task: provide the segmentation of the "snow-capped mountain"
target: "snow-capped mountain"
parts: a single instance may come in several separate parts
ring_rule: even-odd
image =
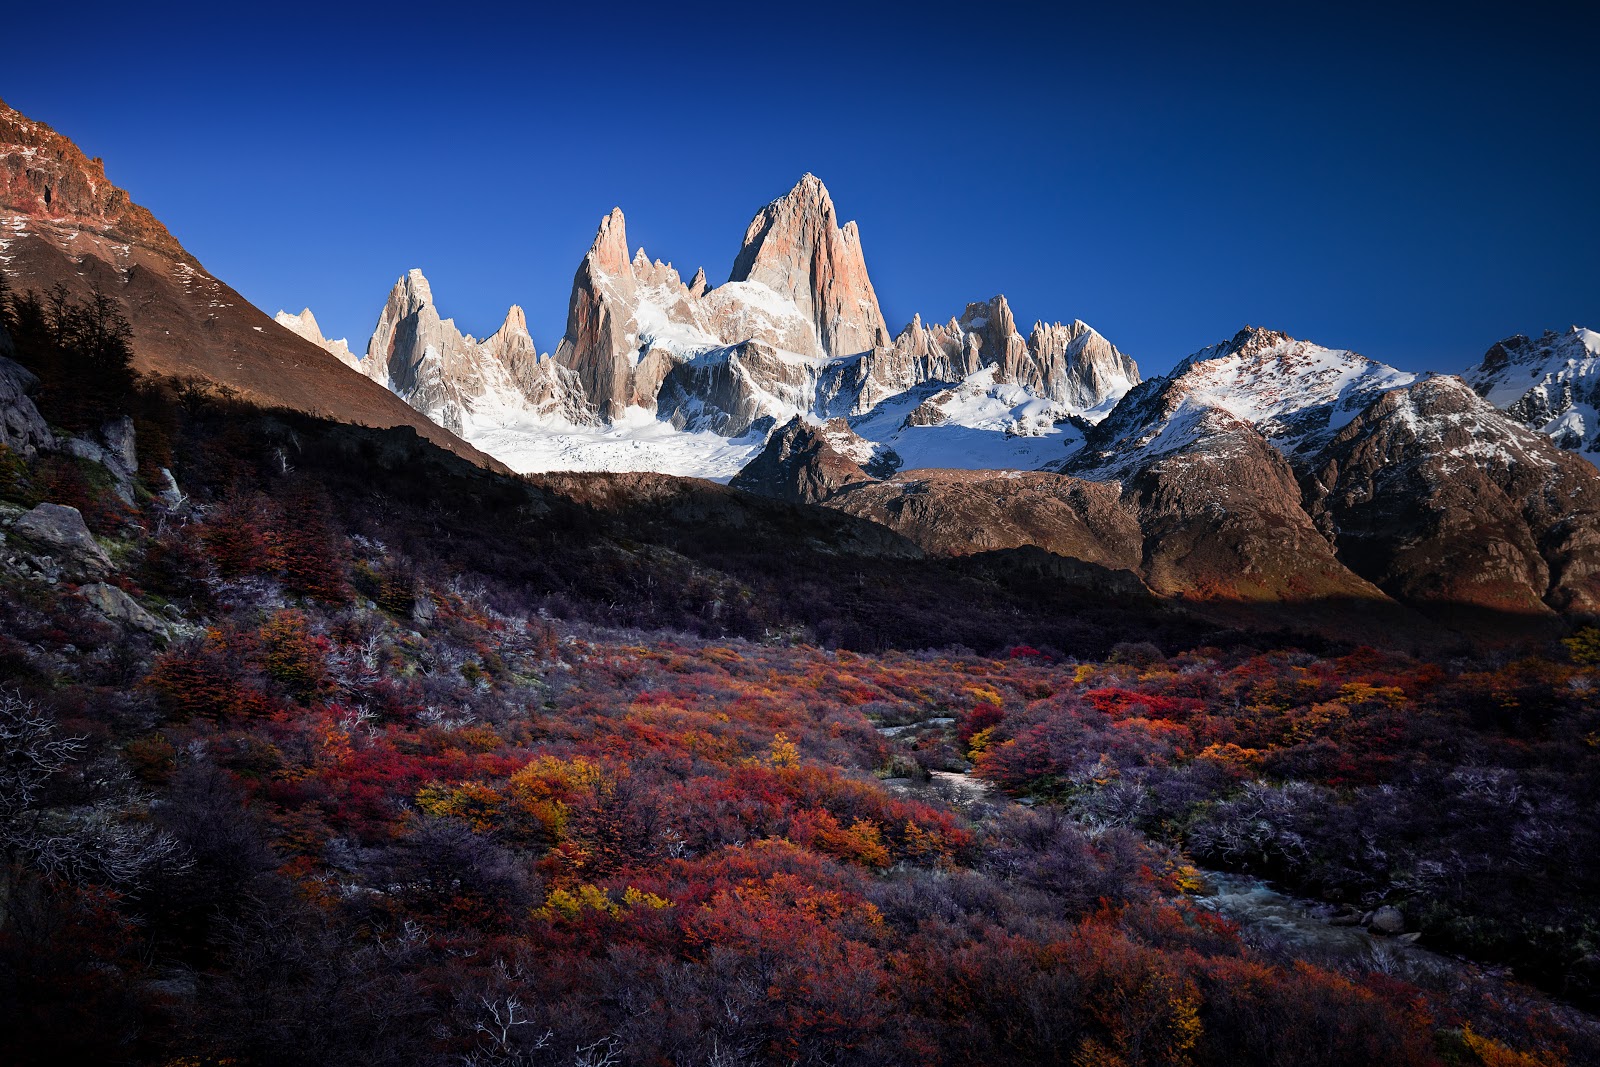
[[[622,210],[607,214],[575,275],[564,335],[552,356],[538,356],[517,308],[501,331],[483,343],[463,334],[436,310],[426,279],[414,270],[392,292],[359,368],[441,424],[520,470],[648,470],[728,479],[759,451],[770,432],[798,417],[818,422],[841,417],[894,461],[918,466],[1035,468],[1062,456],[1140,378],[1136,364],[1085,323],[1036,323],[1025,340],[1004,297],[970,305],[960,317],[930,328],[918,316],[892,341],[876,299],[855,222],[842,223],[824,183],[808,173],[788,193],[762,208],[750,223],[726,284],[710,288],[701,269],[686,284],[674,266],[629,248]],[[307,312],[282,321],[305,337]]]
[[[1036,324],[1024,335],[1004,297],[973,304],[941,326],[916,318],[891,340],[883,326],[855,227],[841,223],[824,187],[812,177],[756,214],[727,283],[711,288],[700,270],[686,284],[670,265],[629,250],[622,213],[608,214],[576,274],[565,332],[553,355],[541,355],[518,307],[483,341],[465,334],[442,312],[420,271],[395,283],[362,359],[324,336],[310,311],[270,319],[207,271],[67,139],[0,106],[0,266],[15,291],[101,287],[131,319],[137,369],[156,378],[214,381],[247,402],[365,426],[402,428],[388,439],[408,455],[427,456],[430,442],[488,470],[581,470],[649,471],[733,478],[740,489],[839,510],[897,532],[897,546],[937,555],[1019,550],[1036,553],[1041,581],[1089,573],[1110,598],[1152,592],[1240,622],[1293,602],[1297,620],[1336,619],[1345,633],[1384,617],[1404,628],[1417,609],[1453,624],[1600,613],[1600,471],[1556,443],[1593,448],[1595,335],[1586,331],[1501,342],[1471,374],[1473,389],[1452,376],[1417,377],[1356,354],[1253,328],[1184,360],[1171,374],[1142,384],[1135,365],[1084,323]],[[639,494],[697,492],[704,488],[642,474],[554,479],[554,492],[604,495],[623,508]]]
[[[1199,351],[1178,364],[1170,374],[1144,382],[1127,393],[1108,416],[1092,429],[1084,449],[1064,465],[1087,477],[1121,477],[1157,456],[1190,448],[1203,437],[1213,437],[1227,425],[1250,425],[1291,461],[1313,453],[1383,392],[1410,384],[1417,377],[1350,351],[1328,348],[1267,329],[1247,326],[1231,339]]]
[[[1575,326],[1561,334],[1547,330],[1537,341],[1519,333],[1494,344],[1479,362],[1464,372],[1463,378],[1481,396],[1523,424],[1547,434],[1560,448],[1583,453],[1593,461],[1600,462],[1600,333]]]
[[[1522,617],[1600,610],[1600,474],[1492,406],[1453,376],[1415,376],[1349,351],[1330,349],[1268,330],[1250,328],[1181,362],[1170,375],[1135,386],[1096,424],[1085,423],[1082,443],[1068,458],[1035,472],[921,470],[881,444],[855,436],[845,423],[787,425],[732,483],[748,491],[835,508],[889,526],[930,551],[957,554],[1029,546],[1133,573],[1159,595],[1244,605],[1300,601],[1355,615],[1392,608],[1391,600],[1450,615],[1460,626],[1507,613]]]

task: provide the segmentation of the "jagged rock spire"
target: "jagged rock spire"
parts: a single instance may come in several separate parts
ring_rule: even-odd
[[[809,172],[785,195],[765,206],[750,223],[730,274],[730,281],[757,281],[792,301],[814,324],[822,351],[831,356],[849,355],[889,344],[889,334],[865,265],[858,228],[853,220],[839,227],[835,207],[823,182]]]

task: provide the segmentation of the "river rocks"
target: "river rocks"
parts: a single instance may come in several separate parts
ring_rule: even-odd
[[[97,543],[85,524],[81,514],[76,508],[52,503],[42,503],[18,519],[10,530],[14,535],[47,550],[65,572],[99,577],[111,571],[111,562],[104,549]]]
[[[80,587],[79,593],[88,604],[111,621],[126,628],[134,628],[164,639],[170,632],[167,624],[146,610],[128,594],[118,587],[102,583],[91,583]]]
[[[0,444],[23,456],[31,456],[37,449],[53,447],[54,437],[29,395],[38,384],[36,376],[12,360],[0,355]],[[5,336],[1,327],[0,336]]]

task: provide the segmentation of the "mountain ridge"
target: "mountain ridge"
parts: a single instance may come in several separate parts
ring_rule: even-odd
[[[135,368],[153,376],[198,378],[236,391],[256,402],[383,427],[406,426],[421,436],[481,465],[499,468],[499,463],[425,417],[381,386],[352,373],[337,357],[270,318],[202,266],[153,215],[107,179],[101,161],[87,157],[70,139],[0,103],[0,262],[17,290],[47,291],[58,285],[77,299],[97,288],[111,298],[132,325]]]

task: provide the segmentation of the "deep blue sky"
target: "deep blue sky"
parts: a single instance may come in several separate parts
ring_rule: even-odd
[[[1008,294],[1020,320],[1085,318],[1154,373],[1250,321],[1413,368],[1459,368],[1504,334],[1600,323],[1600,73],[1591,52],[1600,17],[1568,9],[1459,5],[1449,17],[1340,4],[1109,6],[797,3],[579,4],[515,15],[465,2],[351,11],[283,2],[248,13],[217,5],[16,5],[6,12],[0,98],[74,138],[211,269],[268,312],[311,305],[329,333],[363,347],[391,282],[411,265],[424,268],[443,312],[481,337],[519,302],[542,350],[559,340],[572,274],[607,209],[623,206],[632,246],[723,281],[750,215],[810,169],[826,180],[844,217],[859,220],[870,269],[892,330],[916,312],[941,320],[998,291]]]

